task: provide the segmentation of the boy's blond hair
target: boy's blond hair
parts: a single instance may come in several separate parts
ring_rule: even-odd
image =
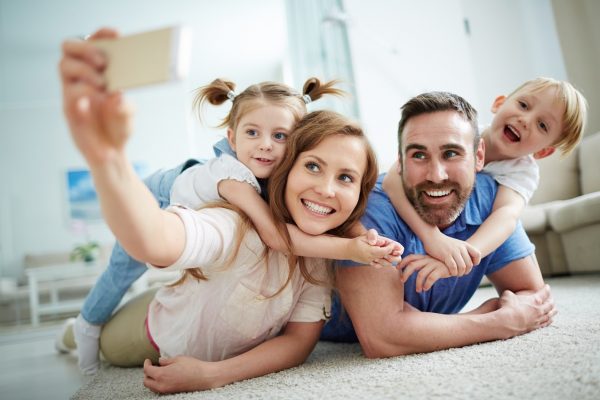
[[[555,88],[557,92],[557,97],[566,108],[562,117],[564,126],[559,139],[553,145],[558,149],[560,149],[563,156],[568,155],[578,144],[583,136],[587,118],[587,102],[583,95],[568,82],[545,77],[539,77],[525,82],[508,95],[508,98],[523,90],[528,90],[532,92],[540,91],[549,88]]]

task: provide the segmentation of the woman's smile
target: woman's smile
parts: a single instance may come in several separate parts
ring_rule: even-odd
[[[308,211],[315,214],[323,216],[326,216],[335,212],[334,208],[328,207],[323,205],[309,200],[303,199],[302,202]]]

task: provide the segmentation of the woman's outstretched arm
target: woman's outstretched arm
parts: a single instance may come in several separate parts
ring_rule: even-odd
[[[93,40],[116,38],[118,33],[109,29],[100,29],[88,41],[74,40],[64,42],[62,47],[63,53],[59,67],[63,91],[63,107],[73,140],[89,165],[99,198],[104,218],[119,241],[130,255],[139,260],[159,265],[169,265],[178,259],[185,243],[183,224],[176,215],[161,210],[152,195],[135,173],[126,156],[125,145],[131,130],[132,111],[118,92],[106,92],[103,72],[108,63],[101,51],[93,45]]]

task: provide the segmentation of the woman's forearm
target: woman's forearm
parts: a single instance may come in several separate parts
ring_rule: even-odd
[[[247,352],[235,357],[214,364],[218,372],[215,376],[215,382],[222,386],[233,382],[256,377],[275,372],[302,364],[310,354],[317,342],[323,325],[323,321],[312,323],[301,323],[289,322],[283,333],[279,336],[265,342]]]
[[[126,251],[133,257],[139,260],[157,265],[169,265],[176,261],[183,249],[185,242],[185,234],[182,222],[175,214],[161,210],[152,194],[139,178],[123,153],[100,165],[91,166],[91,170],[105,220]]]

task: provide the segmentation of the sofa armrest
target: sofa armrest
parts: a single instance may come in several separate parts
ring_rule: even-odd
[[[544,208],[536,206],[531,206],[526,208],[525,208],[521,216],[521,221],[524,228],[526,232],[531,233],[544,233],[547,229],[547,222],[546,213]]]
[[[582,194],[588,194],[596,191],[600,191],[600,176],[598,172],[600,168],[600,164],[598,155],[600,152],[600,132],[591,135],[587,135],[583,140],[579,148],[579,162],[581,186]]]
[[[541,234],[551,229],[548,219],[548,215],[550,211],[561,206],[564,201],[562,200],[558,200],[556,201],[548,202],[540,204],[529,205],[524,209],[520,218],[523,226],[526,232],[536,234]]]
[[[587,194],[569,200],[563,201],[559,207],[551,208],[548,212],[549,222],[552,229],[559,233],[566,232],[583,226],[600,223],[600,191]]]

